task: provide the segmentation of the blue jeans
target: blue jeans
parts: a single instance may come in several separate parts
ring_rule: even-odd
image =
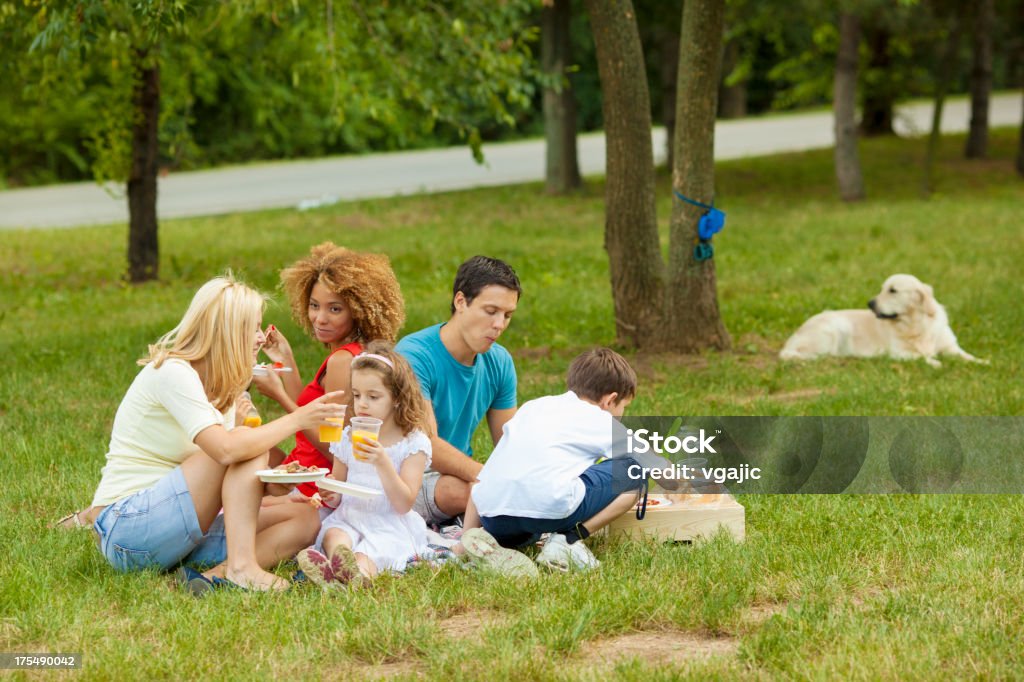
[[[613,460],[605,460],[586,469],[579,477],[584,483],[585,491],[584,496],[578,507],[567,518],[557,519],[542,519],[526,517],[506,516],[481,517],[481,526],[504,547],[514,548],[531,544],[537,541],[543,533],[565,533],[573,530],[579,525],[594,517],[613,502],[621,492],[617,491],[613,485]],[[621,457],[615,467],[621,467],[625,462]]]
[[[218,564],[227,558],[226,543],[222,514],[217,517],[205,535],[201,530],[193,502],[180,467],[177,467],[154,485],[108,505],[97,517],[94,527],[99,536],[101,553],[117,571],[126,572],[155,568],[167,571],[182,562],[203,566]]]

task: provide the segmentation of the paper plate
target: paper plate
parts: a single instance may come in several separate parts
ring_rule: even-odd
[[[334,479],[325,478],[317,481],[318,488],[346,495],[351,495],[357,497],[370,498],[379,496],[383,494],[381,491]]]
[[[280,373],[283,372],[291,372],[292,368],[288,366],[276,367],[270,364],[256,364],[253,368],[253,376],[267,376],[270,370]]]
[[[262,470],[255,472],[261,481],[269,483],[300,483],[317,481],[323,478],[330,470],[326,468],[321,468],[314,472],[288,473],[277,469]]]

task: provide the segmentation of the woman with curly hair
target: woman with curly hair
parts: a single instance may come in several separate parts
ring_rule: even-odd
[[[309,383],[303,386],[290,344],[280,331],[272,327],[268,331],[264,350],[270,359],[291,368],[279,381],[274,374],[254,379],[258,389],[290,412],[328,392],[345,391],[345,400],[351,402],[350,381],[352,358],[362,352],[365,344],[376,339],[394,342],[404,319],[404,304],[399,285],[387,257],[379,254],[360,253],[326,242],[312,248],[310,254],[282,271],[281,278],[295,320],[330,352]],[[321,442],[316,428],[296,432],[296,446],[283,462],[297,462],[305,466],[332,467],[333,460],[329,449],[330,443]],[[317,492],[316,484],[304,483],[296,488],[307,498]],[[284,456],[279,449],[276,456]]]

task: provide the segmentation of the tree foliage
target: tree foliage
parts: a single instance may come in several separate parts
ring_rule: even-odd
[[[234,2],[211,0],[21,0],[0,3],[0,31],[5,82],[13,84],[0,94],[0,112],[23,112],[16,121],[5,117],[1,130],[15,130],[0,145],[14,163],[0,170],[20,183],[79,176],[86,172],[101,178],[124,178],[128,164],[126,122],[131,120],[132,47],[149,48],[161,65],[162,92],[160,133],[162,165],[184,168],[258,158],[277,158],[467,142],[479,159],[481,129],[513,125],[529,108],[537,88],[530,46],[537,32],[525,19],[532,8],[531,0],[511,0],[493,5],[466,0],[411,3],[253,0]],[[54,101],[72,103],[66,110],[54,109]]]

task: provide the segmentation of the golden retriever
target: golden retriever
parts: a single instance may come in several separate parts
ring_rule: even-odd
[[[867,304],[868,309],[825,311],[810,318],[788,339],[779,355],[782,360],[800,360],[826,356],[843,356],[866,357],[885,355],[898,359],[914,359],[923,357],[932,367],[942,366],[936,357],[942,354],[955,355],[968,361],[986,363],[961,349],[951,328],[944,307],[934,299],[932,287],[907,274],[896,274],[886,280],[880,293]]]

